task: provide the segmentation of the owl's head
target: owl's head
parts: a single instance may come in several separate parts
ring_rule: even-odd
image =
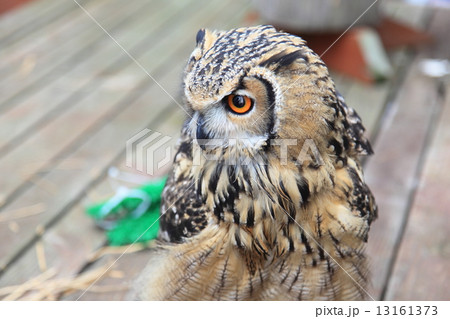
[[[213,139],[221,142],[213,144],[215,148],[228,148],[237,147],[236,140],[244,142],[238,144],[240,150],[254,152],[278,152],[280,148],[271,141],[282,140],[295,140],[295,144],[290,142],[289,155],[292,159],[299,154],[306,140],[313,140],[318,149],[328,149],[330,130],[335,130],[338,125],[337,95],[325,65],[317,54],[307,47],[304,40],[297,36],[278,31],[271,26],[258,26],[222,31],[200,30],[197,35],[197,44],[187,64],[183,81],[185,102],[192,116],[186,126],[186,131],[192,139],[202,142]]]

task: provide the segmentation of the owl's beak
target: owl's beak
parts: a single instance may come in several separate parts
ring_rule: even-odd
[[[205,140],[209,139],[209,137],[207,133],[205,132],[204,127],[204,120],[202,116],[199,116],[197,121],[197,125],[196,136],[197,142],[202,149],[202,150],[206,150],[206,142]]]

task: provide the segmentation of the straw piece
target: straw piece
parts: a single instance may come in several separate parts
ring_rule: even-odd
[[[117,270],[111,270],[109,274],[109,277],[114,278],[115,278],[119,279],[124,278],[125,275],[123,271]]]
[[[86,272],[75,278],[57,278],[51,279],[56,275],[56,271],[53,268],[24,283],[25,284],[0,288],[0,295],[8,295],[2,300],[31,300],[35,301],[40,300],[57,300],[61,295],[65,295],[77,291],[83,291],[87,289],[91,292],[100,293],[115,291],[128,290],[128,286],[109,285],[99,286],[89,286],[93,283],[100,277],[110,271],[108,264],[103,266]]]
[[[55,299],[57,295],[63,294],[70,290],[84,290],[88,288],[91,283],[95,281],[99,277],[109,268],[105,266],[89,271],[75,278],[60,278],[47,282],[39,289],[37,293],[25,299],[34,301],[41,300],[48,300]]]
[[[56,269],[52,268],[50,269],[34,278],[33,278],[21,285],[15,287],[11,293],[4,298],[3,299],[4,301],[8,301],[17,300],[21,297],[27,292],[34,289],[40,285],[41,285],[46,281],[56,275]],[[4,287],[7,288],[9,287]]]
[[[44,246],[42,240],[40,240],[36,243],[35,248],[36,246],[36,254],[39,267],[39,269],[43,272],[47,270],[47,264],[45,254]]]

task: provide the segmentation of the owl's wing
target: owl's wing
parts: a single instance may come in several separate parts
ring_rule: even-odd
[[[348,153],[352,156],[357,155],[369,155],[374,154],[370,143],[363,133],[365,133],[365,129],[362,123],[361,119],[354,109],[350,107],[346,104],[344,99],[341,94],[337,93],[338,100],[341,110],[343,110],[345,118],[344,125],[346,130],[342,133],[348,138],[349,142]]]
[[[352,182],[352,191],[348,198],[348,202],[350,209],[362,218],[367,221],[367,225],[370,226],[373,220],[375,220],[378,216],[378,209],[374,197],[369,188],[365,182],[362,176],[362,172],[359,166],[353,167],[348,166],[347,169],[348,174]],[[364,239],[367,240],[367,232]]]
[[[365,129],[359,116],[355,110],[347,105],[343,97],[337,92],[338,113],[341,114],[341,121],[342,125],[339,125],[339,131],[335,133],[341,136],[343,142],[341,146],[345,151],[346,158],[342,158],[343,168],[347,171],[347,175],[351,182],[351,186],[352,192],[343,196],[347,199],[349,207],[352,211],[368,222],[368,227],[373,220],[377,218],[377,206],[373,196],[369,188],[365,183],[362,169],[357,158],[360,155],[369,155],[373,154],[372,148],[365,134]]]
[[[162,195],[160,226],[160,230],[159,239],[165,241],[174,243],[178,243],[196,234],[206,227],[207,221],[206,217],[207,213],[202,200],[195,190],[195,179],[189,173],[192,163],[192,140],[188,139],[185,134],[181,136],[179,143],[178,151],[175,156],[174,167],[168,179]]]

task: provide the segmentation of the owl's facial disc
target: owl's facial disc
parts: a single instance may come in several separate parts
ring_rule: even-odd
[[[268,139],[271,135],[274,119],[273,105],[274,101],[272,88],[270,84],[261,77],[244,77],[234,90],[213,103],[206,105],[194,113],[194,117],[191,123],[191,131],[194,138],[196,138],[202,148],[225,148],[238,145],[245,148],[258,149],[265,145]]]

